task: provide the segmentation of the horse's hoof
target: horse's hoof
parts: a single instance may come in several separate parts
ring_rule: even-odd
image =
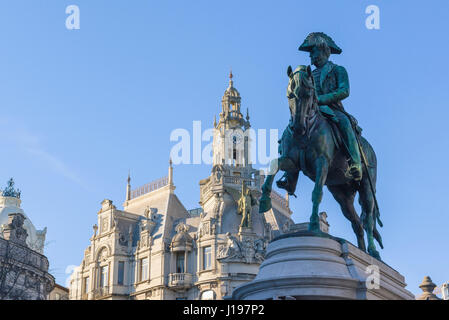
[[[271,200],[270,198],[266,199],[262,199],[264,198],[260,199],[259,208],[259,213],[264,213],[268,211],[272,208]]]
[[[380,261],[382,261],[380,255],[378,251],[374,249],[368,249],[368,251],[369,255],[376,259]]]
[[[309,226],[308,231],[315,233],[319,233],[323,231],[320,230],[319,222],[312,222],[308,224],[310,225]]]

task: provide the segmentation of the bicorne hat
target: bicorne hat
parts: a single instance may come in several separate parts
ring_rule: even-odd
[[[324,42],[328,45],[332,54],[340,54],[342,51],[342,49],[338,47],[332,39],[332,38],[325,34],[326,33],[318,32],[312,32],[314,33],[310,33],[299,48],[298,50],[300,51],[311,52],[312,48],[318,44]]]

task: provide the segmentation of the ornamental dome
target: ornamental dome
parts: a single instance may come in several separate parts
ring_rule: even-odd
[[[8,217],[9,214],[18,213],[23,214],[26,218],[23,225],[24,229],[28,232],[28,236],[26,240],[26,244],[32,249],[42,254],[43,254],[44,245],[46,233],[46,228],[43,230],[37,230],[22,208],[20,207],[21,203],[21,199],[17,196],[5,196],[4,194],[9,194],[11,193],[0,192],[0,236],[2,236],[2,226],[8,223],[9,218]]]
[[[176,226],[176,233],[174,237],[172,238],[171,247],[172,251],[189,250],[191,249],[193,240],[191,236],[188,233],[188,226],[183,223],[181,223]]]
[[[240,98],[240,95],[237,89],[233,87],[233,79],[232,81],[233,75],[231,70],[229,77],[230,78],[229,82],[229,85],[227,89],[225,91],[224,96],[228,96],[238,98]]]

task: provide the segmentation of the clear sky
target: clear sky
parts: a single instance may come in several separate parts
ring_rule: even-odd
[[[192,121],[201,120],[204,128],[212,127],[214,115],[220,112],[220,100],[227,86],[229,70],[232,66],[236,87],[242,95],[242,108],[249,107],[252,127],[284,130],[289,116],[286,93],[288,65],[309,64],[308,54],[296,50],[310,31],[323,31],[330,35],[343,50],[343,55],[330,57],[333,61],[346,67],[350,77],[351,95],[344,102],[345,108],[355,115],[378,156],[378,198],[384,227],[381,231],[386,249],[380,251],[383,260],[404,275],[411,291],[416,294],[421,292],[418,285],[427,274],[439,285],[449,280],[447,251],[449,219],[447,206],[449,166],[448,100],[449,48],[447,19],[449,4],[446,0],[436,0],[424,2],[399,0],[279,1],[243,1],[69,0],[11,0],[0,2],[0,187],[12,176],[22,191],[23,207],[37,228],[48,227],[46,253],[58,282],[64,284],[66,266],[80,264],[103,198],[111,199],[120,209],[124,200],[127,174],[130,169],[134,188],[167,174],[170,149],[174,144],[169,138],[172,130],[182,127],[192,132]],[[175,191],[188,210],[199,206],[199,180],[209,176],[211,165],[179,165],[174,168]],[[351,227],[327,191],[320,209],[328,212],[331,233],[355,242]],[[307,221],[310,213],[312,183],[302,175],[298,190],[299,198],[291,201],[295,222]],[[380,30],[369,30],[365,27],[366,7],[372,3],[380,8]],[[81,11],[80,30],[67,30],[65,8],[74,3]]]

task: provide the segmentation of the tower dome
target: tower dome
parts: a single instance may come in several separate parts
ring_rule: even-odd
[[[6,187],[2,192],[0,189],[0,236],[2,236],[2,232],[3,230],[2,226],[8,224],[8,215],[18,213],[24,215],[26,219],[25,220],[23,226],[27,232],[28,236],[26,240],[26,244],[32,249],[42,254],[43,254],[45,238],[47,229],[45,228],[42,230],[37,230],[22,208],[20,207],[21,203],[20,195],[21,195],[20,191],[14,188],[14,182],[12,178],[8,182]]]
[[[238,91],[233,85],[233,77],[232,70],[229,75],[229,85],[227,89],[225,91],[224,96],[223,98],[227,96],[238,98],[240,98],[240,95]]]

